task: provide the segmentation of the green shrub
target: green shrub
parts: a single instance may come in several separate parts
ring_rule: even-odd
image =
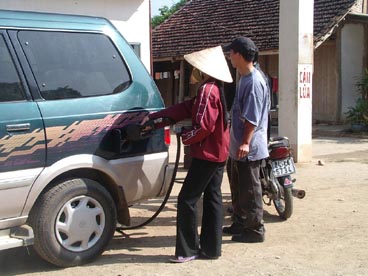
[[[352,123],[353,124],[359,124],[363,125],[368,126],[368,101],[362,98],[358,98],[354,107],[350,107],[346,113],[348,121]]]

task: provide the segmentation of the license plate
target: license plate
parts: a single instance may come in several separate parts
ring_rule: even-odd
[[[274,176],[277,177],[279,177],[292,174],[296,172],[294,162],[292,158],[287,158],[285,159],[279,160],[275,160],[271,163]]]

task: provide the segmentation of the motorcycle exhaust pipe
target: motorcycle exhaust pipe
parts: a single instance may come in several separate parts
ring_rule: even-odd
[[[299,199],[303,199],[304,198],[306,194],[305,190],[296,189],[292,188],[292,195],[295,197]]]

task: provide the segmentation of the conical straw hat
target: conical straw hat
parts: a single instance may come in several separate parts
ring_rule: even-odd
[[[233,80],[221,46],[216,46],[218,47],[208,48],[200,51],[194,52],[190,54],[184,55],[185,60],[198,69],[204,73],[212,77],[225,82],[231,83]]]

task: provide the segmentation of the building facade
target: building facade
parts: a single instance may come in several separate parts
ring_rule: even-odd
[[[263,70],[277,81],[279,73],[279,54],[278,50],[279,40],[279,1],[273,0],[251,1],[191,0],[185,6],[152,32],[152,41],[154,74],[155,78],[166,104],[170,105],[190,96],[193,90],[188,83],[190,68],[183,59],[183,54],[209,47],[228,44],[232,39],[238,36],[247,36],[253,38],[260,50],[260,63]],[[314,0],[314,70],[313,75],[312,118],[315,123],[341,123],[345,121],[345,113],[349,107],[354,105],[359,94],[356,87],[357,79],[363,75],[368,63],[368,29],[367,0]],[[276,89],[273,96],[273,104],[277,109],[277,96],[283,92]],[[230,92],[235,88],[234,84],[227,87]]]
[[[104,17],[110,20],[123,35],[134,49],[144,64],[147,70],[151,71],[150,16],[150,0],[106,0],[102,1],[98,0],[61,0],[55,1],[33,0],[0,0],[0,9],[45,12],[57,13],[76,14],[94,16]]]

